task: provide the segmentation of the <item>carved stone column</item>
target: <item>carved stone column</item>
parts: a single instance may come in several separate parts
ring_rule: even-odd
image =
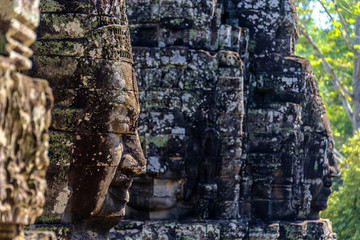
[[[242,144],[242,125],[244,113],[243,96],[243,63],[240,54],[247,47],[242,46],[246,35],[241,28],[231,26],[223,23],[221,17],[221,4],[215,0],[198,1],[194,0],[179,1],[173,0],[162,1],[152,0],[145,3],[140,0],[129,0],[128,5],[128,13],[134,53],[134,66],[138,79],[144,108],[140,117],[140,131],[148,160],[147,175],[134,181],[132,191],[134,196],[129,204],[128,217],[136,219],[183,219],[187,218],[200,219],[239,219],[240,171],[243,162],[241,158]],[[142,191],[146,187],[147,191]]]
[[[118,223],[124,214],[125,206],[129,199],[128,190],[132,184],[131,174],[143,173],[145,169],[145,162],[137,130],[137,120],[140,113],[139,96],[136,80],[132,66],[132,50],[124,0],[108,1],[104,0],[96,1],[89,0],[77,1],[50,0],[41,2],[41,21],[38,30],[39,39],[34,46],[34,68],[31,75],[47,78],[54,91],[55,106],[52,111],[52,119],[50,137],[50,168],[47,178],[49,182],[49,201],[47,202],[44,215],[39,218],[39,222],[47,223],[53,222],[73,224],[75,228],[73,239],[105,239],[110,229]]]
[[[157,1],[128,0],[129,18],[133,39],[135,66],[147,108],[141,119],[149,128],[142,128],[148,157],[148,177],[134,181],[136,197],[129,204],[128,219],[137,220],[141,217],[152,221],[121,223],[113,238],[130,236],[134,239],[175,238],[188,237],[197,239],[336,239],[336,234],[332,233],[330,220],[319,219],[319,212],[327,207],[327,199],[330,194],[331,179],[340,173],[333,156],[333,140],[325,111],[311,67],[307,60],[294,56],[294,50],[297,37],[296,9],[292,0],[276,1],[259,0],[191,1]],[[214,68],[223,74],[222,66],[230,66],[229,62],[215,65],[212,60],[192,55],[199,49],[221,57],[222,52],[208,44],[216,41],[227,50],[238,51],[244,63],[243,75],[220,76],[213,85]],[[232,29],[240,29],[249,33],[243,40],[245,48],[234,49],[230,46],[238,41]],[[210,110],[216,109],[216,113],[236,106],[243,106],[244,118],[227,111],[220,117]],[[171,141],[174,134],[170,129],[178,129],[182,124],[187,141]],[[208,85],[214,86],[214,93],[226,97],[209,103],[206,91]],[[225,91],[218,91],[224,79],[234,83]],[[216,7],[218,15],[209,23],[211,3]],[[236,79],[242,82],[241,98],[236,98]],[[233,130],[217,135],[212,131],[205,131],[207,126],[212,126],[214,130]],[[183,152],[176,152],[174,146],[185,146],[187,155],[182,159]],[[189,189],[194,191],[193,198],[184,198]],[[231,55],[226,54],[217,60],[231,60]],[[203,62],[205,67],[200,67],[192,62]],[[217,117],[228,121],[211,122]],[[176,49],[181,49],[184,54],[176,54]],[[219,145],[221,153],[219,158],[216,150]],[[180,64],[175,60],[184,60]],[[197,100],[197,91],[201,97]],[[240,67],[232,66],[239,71]],[[242,129],[244,134],[239,138]]]
[[[16,71],[30,69],[32,64],[28,58],[32,55],[32,51],[29,47],[35,40],[36,36],[33,30],[39,23],[39,0],[0,0],[0,7],[0,239],[24,239],[23,225],[32,224],[37,216],[41,214],[45,199],[46,182],[45,177],[46,170],[49,164],[48,155],[48,128],[50,124],[50,112],[53,102],[51,90],[45,80],[31,78]]]

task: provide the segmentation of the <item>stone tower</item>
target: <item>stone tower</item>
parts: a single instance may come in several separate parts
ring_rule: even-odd
[[[48,130],[50,123],[50,111],[53,103],[52,92],[46,80],[31,78],[19,72],[30,69],[32,64],[29,58],[32,54],[32,50],[28,47],[36,40],[36,35],[33,30],[39,23],[39,0],[1,0],[0,5],[0,127],[0,239],[8,240],[13,239],[19,240],[24,239],[24,225],[32,224],[41,213],[45,200],[46,182],[45,178],[46,170],[49,164],[48,153]],[[38,234],[45,239],[50,239],[52,234]]]
[[[137,121],[140,110],[137,85],[132,64],[133,60],[125,4],[125,0],[105,1],[67,1],[41,1],[41,21],[38,30],[38,40],[34,46],[34,67],[31,75],[47,78],[54,92],[54,106],[52,113],[50,140],[50,156],[51,164],[47,177],[49,184],[49,195],[44,214],[38,219],[38,223],[65,223],[74,225],[73,239],[106,239],[110,229],[118,224],[124,214],[124,206],[129,201],[128,191],[132,181],[130,175],[143,173],[145,169],[145,162],[137,130]]]
[[[73,224],[75,228],[74,238],[104,238],[111,227],[116,225],[124,212],[124,205],[129,199],[126,191],[131,185],[130,173],[142,173],[134,178],[125,218],[111,233],[111,239],[183,239],[335,239],[330,222],[319,218],[319,211],[326,209],[332,178],[340,174],[333,155],[333,140],[330,127],[311,67],[307,60],[293,55],[298,32],[295,7],[292,0],[277,1],[253,0],[161,0],[129,0],[127,13],[131,35],[133,59],[131,59],[130,41],[123,1],[74,1],[52,0],[42,2],[42,20],[39,32],[40,39],[34,47],[36,53],[34,75],[48,78],[55,94],[55,106],[53,113],[50,157],[54,160],[48,176],[51,187],[46,212],[39,221],[60,221]],[[138,94],[142,108],[140,115],[135,100]],[[138,139],[148,160],[144,174],[145,163]],[[136,129],[136,120],[139,115],[139,138]],[[135,87],[134,72],[138,79],[139,90]],[[122,200],[114,203],[113,197]]]
[[[135,179],[127,214],[130,220],[149,219],[154,221],[137,222],[136,231],[129,232],[127,223],[123,222],[114,236],[130,235],[135,239],[140,236],[146,239],[160,238],[164,236],[179,238],[183,236],[199,239],[290,239],[332,239],[336,236],[331,231],[331,223],[327,220],[318,220],[320,211],[326,208],[332,177],[339,176],[339,170],[333,156],[333,140],[330,127],[311,67],[307,60],[294,56],[295,43],[298,35],[296,12],[293,1],[235,1],[153,1],[128,1],[128,14],[134,50],[135,67],[146,110],[141,114],[140,134],[144,136],[145,154],[148,158],[147,175]],[[170,142],[176,133],[164,131],[183,126],[184,141]],[[163,54],[182,48],[183,64],[161,61],[165,59],[178,59],[179,54]],[[200,51],[217,58],[218,66],[213,61],[191,56],[192,52]],[[224,50],[231,56],[238,56],[239,65],[231,65],[231,57],[221,58]],[[193,60],[205,63],[213,68],[204,70],[198,66],[191,68]],[[241,109],[237,114],[222,109]],[[231,98],[231,102],[218,97],[223,95]],[[223,86],[225,82],[230,84],[225,93]],[[173,113],[175,108],[176,117],[165,116]],[[156,109],[162,109],[161,113],[153,114]],[[205,94],[207,86],[212,95]],[[233,71],[222,69],[231,66]],[[177,223],[167,225],[169,221]],[[207,132],[209,125],[211,134]]]

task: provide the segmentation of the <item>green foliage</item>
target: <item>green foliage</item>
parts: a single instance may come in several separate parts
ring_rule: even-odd
[[[297,54],[309,59],[319,82],[319,86],[331,124],[336,143],[336,149],[342,147],[341,152],[345,156],[340,165],[342,173],[341,180],[337,180],[333,187],[334,192],[329,199],[329,206],[325,211],[321,213],[321,217],[330,219],[333,224],[333,231],[338,234],[338,239],[343,240],[360,239],[360,230],[358,227],[360,211],[360,130],[352,136],[352,123],[345,110],[341,102],[338,92],[330,82],[330,76],[323,66],[320,58],[316,55],[312,47],[304,37],[301,35],[297,45]],[[340,20],[338,10],[343,17],[351,39],[354,39],[355,33],[355,19],[360,13],[360,2],[357,0],[335,0],[338,7],[336,10],[333,0],[296,0],[298,8],[299,20],[300,25],[304,27],[306,32],[311,35],[315,43],[331,66],[343,85],[352,93],[353,73],[353,61],[354,54],[353,50],[349,45],[349,39],[343,25]],[[314,14],[315,5],[324,11],[320,14]],[[325,23],[319,24],[319,19],[314,18],[327,19]],[[360,45],[355,45],[354,49],[360,49]],[[348,99],[351,102],[350,96]]]
[[[324,9],[317,0],[297,0],[299,20],[300,25],[305,27],[308,34],[311,35],[317,46],[330,64],[341,81],[351,92],[352,90],[353,72],[353,54],[352,50],[346,43],[342,36],[346,35],[345,31],[340,22],[338,14],[331,0],[321,0],[328,12],[327,14]],[[348,116],[341,102],[338,92],[330,81],[330,76],[322,64],[322,60],[316,55],[314,50],[304,37],[300,35],[296,49],[296,54],[307,58],[311,63],[313,67],[314,73],[318,79],[320,91],[322,95],[331,124],[337,148],[341,146],[353,133],[352,128],[352,121]],[[355,4],[355,0],[337,0],[336,2],[349,30],[352,38],[354,35],[354,30],[355,14],[360,13],[360,4]],[[321,15],[313,15],[315,7],[322,9]],[[323,23],[319,25],[320,17]]]
[[[329,206],[325,211],[321,213],[321,217],[330,219],[333,224],[333,231],[337,233],[339,240],[356,240],[360,239],[359,218],[360,214],[360,144],[360,133],[358,130],[353,137],[349,139],[347,143],[343,145],[342,152],[345,157],[341,163],[342,175],[341,179],[342,179],[340,186],[333,186],[339,190],[333,192],[329,200]]]

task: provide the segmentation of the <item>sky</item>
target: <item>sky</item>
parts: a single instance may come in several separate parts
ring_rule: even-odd
[[[316,23],[317,27],[324,29],[329,27],[330,25],[330,21],[329,23],[328,18],[321,5],[319,2],[312,2],[312,7],[313,11],[312,15],[314,20],[315,20],[315,25]]]

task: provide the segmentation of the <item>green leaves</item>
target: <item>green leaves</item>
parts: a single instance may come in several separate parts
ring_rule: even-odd
[[[333,231],[337,233],[339,240],[354,240],[360,239],[360,228],[358,227],[360,220],[360,133],[358,130],[353,136],[352,120],[346,112],[343,103],[340,98],[341,94],[352,106],[353,78],[354,59],[360,51],[360,44],[355,44],[355,18],[360,16],[360,1],[356,0],[301,0],[297,2],[299,13],[299,23],[306,27],[306,33],[310,35],[319,51],[324,55],[323,59],[329,63],[333,72],[340,82],[350,93],[345,95],[341,93],[341,88],[333,86],[333,75],[329,73],[328,69],[325,69],[321,60],[315,53],[314,48],[304,36],[300,36],[297,46],[296,54],[300,55],[309,59],[313,67],[314,72],[319,82],[320,91],[326,107],[327,114],[331,122],[333,134],[335,138],[336,148],[341,150],[345,158],[340,161],[340,166],[342,170],[342,176],[340,180],[334,180],[333,193],[329,199],[329,206],[325,211],[321,213],[321,217],[326,218],[330,218],[333,224]],[[319,18],[326,18],[329,25],[319,24]],[[317,11],[310,9],[315,7],[322,9],[320,15],[312,14]]]
[[[330,218],[333,224],[333,231],[337,233],[339,240],[360,239],[360,229],[358,228],[360,212],[360,139],[360,133],[358,130],[353,137],[349,139],[347,143],[343,145],[342,152],[345,157],[340,163],[342,171],[341,181],[332,187],[339,190],[333,192],[333,193],[329,199],[329,206],[325,211],[321,213],[321,217],[326,218]]]
[[[306,26],[306,32],[311,35],[315,43],[331,66],[343,85],[350,91],[352,90],[352,84],[353,58],[354,54],[352,49],[346,41],[346,32],[341,23],[338,13],[332,0],[301,0],[296,2],[298,6],[299,23],[303,26]],[[323,67],[322,62],[306,39],[301,35],[296,46],[296,54],[307,58],[313,66],[314,73],[319,81],[319,88],[326,106],[327,114],[330,120],[335,139],[337,149],[352,135],[352,121],[348,116],[342,103],[339,94],[339,90],[330,82],[331,76],[327,70]],[[360,4],[355,4],[355,0],[337,0],[336,2],[338,9],[344,18],[351,35],[354,35],[354,31],[355,11],[359,10]],[[320,20],[330,24],[319,24]],[[351,105],[352,103],[351,98],[346,97]],[[320,15],[314,15],[313,12],[320,12]],[[354,45],[357,50],[359,45]]]

